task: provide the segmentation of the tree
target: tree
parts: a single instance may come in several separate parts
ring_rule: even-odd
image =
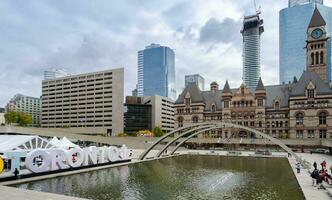
[[[156,137],[160,137],[164,135],[165,134],[159,126],[156,126],[153,130],[154,136]]]
[[[18,121],[17,123],[21,126],[26,126],[32,123],[32,118],[29,114],[21,112],[19,113],[18,114]]]
[[[6,121],[6,123],[10,124],[13,123],[17,123],[17,120],[18,116],[16,112],[10,111],[12,112],[6,112],[4,116]]]
[[[26,126],[32,123],[32,118],[29,114],[22,112],[16,112],[13,111],[5,113],[5,117],[6,123],[12,124],[10,123],[17,123],[21,126]]]

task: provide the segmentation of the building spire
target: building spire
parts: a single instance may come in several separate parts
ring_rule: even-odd
[[[228,83],[228,81],[227,79],[224,87],[222,93],[231,93],[231,91],[230,87]]]
[[[256,91],[261,90],[265,90],[265,88],[262,81],[261,77],[260,76],[258,83],[256,87]]]
[[[315,7],[311,20],[309,24],[309,28],[312,27],[325,26],[326,24],[326,23],[322,16],[317,7],[317,5],[315,5]]]

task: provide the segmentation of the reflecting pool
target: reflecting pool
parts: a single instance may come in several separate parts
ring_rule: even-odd
[[[67,176],[33,182],[17,185],[15,187],[80,197],[91,199],[109,200],[111,199],[166,200],[179,199],[177,200],[196,199],[208,200],[215,199],[221,199],[234,200],[238,199],[250,200],[255,199],[268,200],[287,199],[291,200],[304,199],[303,195],[287,160],[283,158],[264,158],[242,157],[234,157],[199,155],[184,155],[175,157],[146,162],[120,167]]]

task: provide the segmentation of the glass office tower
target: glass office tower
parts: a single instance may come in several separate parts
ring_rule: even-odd
[[[326,27],[328,36],[331,36],[332,28],[332,8],[322,5],[323,1],[312,1],[307,0],[302,2],[301,4],[296,4],[292,1],[289,2],[290,7],[282,9],[279,13],[279,81],[280,83],[292,81],[295,75],[298,79],[306,68],[306,48],[305,50],[307,35],[307,29],[314,10],[316,4],[318,9],[322,15],[326,23]],[[331,39],[329,39],[327,49],[327,67],[329,72],[330,72],[328,76],[330,81],[331,73],[331,45]]]
[[[243,38],[243,50],[242,54],[243,58],[243,74],[242,78],[246,86],[251,88],[255,88],[261,75],[260,66],[260,36],[264,31],[263,24],[263,20],[259,18],[260,11],[254,15],[245,16],[243,22],[243,27],[241,31]]]
[[[176,100],[175,70],[175,55],[173,50],[168,47],[157,44],[152,44],[148,46],[143,50],[138,52],[138,83],[137,90],[139,96],[151,96],[158,95],[170,98]]]

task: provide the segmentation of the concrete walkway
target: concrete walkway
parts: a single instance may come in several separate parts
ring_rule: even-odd
[[[325,189],[319,189],[316,187],[312,186],[312,179],[309,172],[306,170],[302,170],[299,174],[296,172],[295,163],[296,165],[296,160],[292,158],[289,158],[289,162],[291,166],[301,188],[307,200],[331,200],[332,198]],[[298,154],[298,155],[307,161],[311,163],[311,170],[313,170],[312,164],[316,161],[317,165],[318,165],[318,169],[321,169],[320,164],[324,159],[327,163],[327,168],[331,167],[332,161],[332,157],[328,155],[320,154],[299,153]]]
[[[84,200],[83,198],[79,198],[61,195],[50,193],[41,192],[30,190],[20,189],[11,187],[1,186],[0,187],[0,199],[7,200]]]

